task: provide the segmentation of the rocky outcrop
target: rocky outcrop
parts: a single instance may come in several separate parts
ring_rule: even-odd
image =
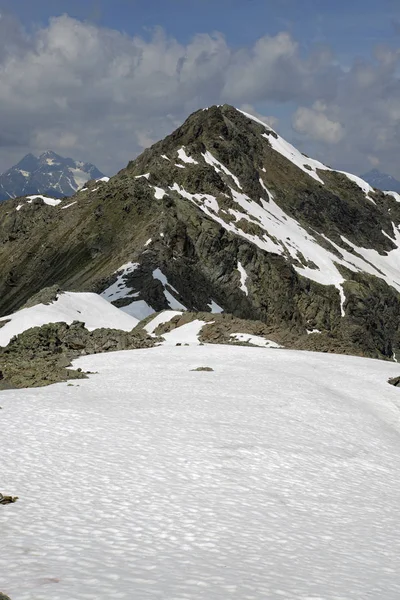
[[[206,323],[201,329],[198,340],[202,343],[240,345],[252,345],[245,341],[239,341],[231,336],[233,334],[240,333],[267,339],[287,349],[293,349],[365,356],[358,346],[349,339],[328,333],[322,333],[316,328],[301,335],[284,326],[268,325],[260,321],[240,319],[230,314],[219,314],[184,312],[173,317],[167,322],[160,325],[155,329],[154,334],[162,338],[164,334],[193,321],[198,320]],[[144,328],[154,317],[154,315],[139,324],[138,329]]]
[[[0,494],[0,505],[5,505],[14,503],[19,499],[17,496],[3,495],[1,492]],[[1,600],[1,593],[0,595],[0,600]]]
[[[400,376],[396,376],[398,377],[390,378],[388,381],[389,384],[392,385],[396,387],[400,387]]]
[[[83,323],[75,322],[70,325],[63,323],[55,323],[29,329],[11,340],[7,347],[0,349],[0,389],[31,387],[37,387],[71,379],[79,379],[87,376],[80,369],[76,370],[69,368],[73,359],[88,354],[94,354],[112,351],[153,347],[156,341],[141,330],[129,332],[110,329],[98,329],[88,332]]]

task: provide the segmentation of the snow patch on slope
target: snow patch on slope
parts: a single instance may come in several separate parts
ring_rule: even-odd
[[[397,202],[400,202],[400,194],[396,192],[392,191],[384,191],[383,193],[386,195],[392,196]]]
[[[397,248],[384,255],[379,254],[376,250],[360,248],[343,238],[346,243],[353,247],[356,253],[351,253],[336,244],[326,236],[322,235],[340,254],[339,256],[320,245],[313,235],[307,232],[301,225],[278,206],[269,191],[269,203],[260,198],[260,204],[252,200],[246,195],[230,188],[232,198],[242,210],[229,209],[229,213],[236,220],[228,222],[222,218],[216,198],[209,195],[191,194],[175,183],[172,189],[195,204],[208,216],[228,231],[245,239],[267,252],[288,256],[295,260],[294,268],[300,275],[324,285],[334,285],[340,294],[342,316],[344,312],[343,304],[345,300],[342,285],[345,280],[337,268],[338,263],[355,272],[367,272],[385,280],[388,284],[400,291],[400,229],[393,224],[393,239]],[[260,227],[260,235],[249,234],[240,228],[239,222],[243,219]]]
[[[256,122],[261,125],[266,129],[275,133],[276,133],[271,127],[264,122],[262,121],[258,118],[244,111],[237,109],[236,110],[248,118]]]
[[[215,197],[211,195],[207,194],[192,194],[188,192],[183,188],[181,188],[178,183],[174,183],[174,184],[170,189],[179,193],[183,197],[191,201],[201,208],[205,213],[207,211],[203,209],[210,209],[216,213],[219,211],[219,206],[217,201]]]
[[[165,190],[156,186],[153,186],[154,191],[154,195],[156,199],[163,199],[166,194]]]
[[[190,164],[199,164],[197,161],[187,154],[184,147],[183,147],[178,150],[178,156],[181,161]]]
[[[72,174],[73,178],[73,182],[71,182],[71,187],[76,191],[82,187],[89,179],[88,173],[78,168],[75,168],[69,167],[69,170]]]
[[[196,320],[176,328],[162,336],[165,340],[164,345],[176,345],[177,343],[181,344],[196,345],[200,344],[199,336],[204,325],[210,324],[211,322],[207,323],[207,322],[196,319]]]
[[[29,308],[22,309],[13,314],[1,318],[0,322],[10,320],[0,330],[0,346],[6,346],[12,337],[19,334],[28,329],[50,323],[63,322],[69,324],[76,320],[84,322],[87,329],[92,330],[105,327],[131,331],[139,321],[126,314],[95,293],[81,293],[65,292],[57,296],[57,300],[48,305],[39,304]]]
[[[184,314],[182,311],[166,310],[159,314],[147,324],[144,328],[149,335],[155,335],[154,332],[158,326],[168,322],[172,320],[176,316]]]
[[[248,276],[244,268],[240,262],[238,262],[237,267],[238,270],[240,274],[240,280],[241,282],[240,289],[248,296],[249,293],[247,288],[246,283]]]
[[[229,335],[234,339],[234,340],[250,344],[254,346],[269,348],[282,348],[282,346],[271,340],[269,340],[261,336],[254,335],[242,333],[233,333]]]
[[[335,171],[319,161],[308,157],[302,153],[295,147],[280,136],[270,127],[257,118],[243,111],[239,110],[239,112],[261,125],[270,132],[262,135],[269,143],[274,150],[286,158],[304,172],[323,185],[325,184],[317,172],[318,170],[325,171],[333,171],[344,175],[353,182],[357,184],[364,193],[368,200],[376,204],[369,194],[374,192],[373,187],[361,178],[352,174],[342,171]],[[262,180],[260,180],[260,184],[264,187]]]
[[[266,138],[274,150],[286,158],[304,172],[319,182],[324,185],[324,181],[318,175],[316,170],[330,170],[326,165],[316,160],[307,157],[298,150],[292,145],[278,135],[275,137],[274,135],[262,134],[264,138]]]
[[[282,155],[307,174],[312,177],[320,183],[324,184],[323,180],[318,175],[316,171],[318,170],[332,170],[328,167],[319,161],[307,157],[280,136],[270,127],[265,123],[256,117],[243,111],[239,110],[243,115],[263,126],[269,133],[262,134],[263,137],[267,139],[273,149]]]
[[[115,273],[118,274],[117,280],[114,283],[101,293],[101,296],[109,302],[113,302],[120,299],[133,295],[132,293],[132,289],[127,286],[125,281],[126,277],[135,271],[139,267],[139,263],[134,263],[130,262],[121,266]]]
[[[220,173],[221,171],[232,178],[238,188],[242,189],[241,185],[238,178],[226,167],[220,162],[208,151],[202,154],[202,155],[205,160],[205,162],[213,167],[217,173]]]
[[[355,175],[342,171],[334,171],[336,172],[344,175],[350,180],[358,186],[364,193],[367,199],[371,201],[372,203],[376,204],[376,202],[369,195],[370,193],[374,193],[374,188],[364,180],[361,178]]]
[[[66,209],[77,203],[77,201],[73,201],[75,202],[72,202],[66,205],[61,207],[61,209]]]
[[[159,268],[158,268],[153,271],[153,278],[159,280],[162,284],[164,288],[164,295],[171,309],[186,310],[186,307],[179,302],[171,293],[169,290],[171,290],[179,296],[179,292],[169,283],[166,277]]]
[[[125,278],[138,269],[140,263],[135,263],[129,262],[122,266],[115,272],[118,276],[116,281],[100,294],[109,302],[113,302],[125,298],[137,298],[140,294],[139,290],[134,292],[132,287],[128,286]],[[120,308],[119,310],[128,315],[140,321],[141,320],[146,318],[156,311],[144,300],[133,300],[132,302]]]
[[[144,300],[136,300],[131,303],[120,308],[120,310],[129,315],[135,318],[140,321],[146,318],[156,311]],[[136,296],[140,293],[132,295]]]
[[[220,306],[213,300],[212,299],[208,306],[210,308],[210,312],[214,314],[220,314],[224,312],[224,309]]]

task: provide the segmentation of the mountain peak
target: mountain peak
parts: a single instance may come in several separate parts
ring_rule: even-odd
[[[55,158],[63,160],[63,157],[62,157],[53,151],[51,150],[46,150],[46,151],[42,153],[39,157],[40,158]]]
[[[23,157],[13,168],[19,169],[30,172],[34,171],[38,166],[38,162],[39,162],[38,158],[31,153],[29,153]]]
[[[289,340],[300,336],[302,348],[333,350],[389,358],[400,351],[398,316],[400,312],[400,273],[397,268],[400,247],[400,205],[393,196],[383,194],[356,175],[337,171],[303,154],[258,118],[225,104],[195,112],[173,133],[146,150],[108,183],[90,185],[75,195],[72,201],[49,203],[27,199],[8,203],[0,213],[6,216],[0,238],[4,260],[0,263],[0,311],[18,308],[25,299],[48,285],[73,286],[79,291],[95,290],[133,316],[146,315],[165,309],[199,312],[222,310],[242,319],[253,319],[284,331]],[[63,179],[84,171],[86,165],[76,164],[63,173]],[[39,170],[45,181],[57,168],[47,166]],[[8,216],[15,209],[15,220]]]
[[[51,150],[47,150],[37,157],[30,153],[24,157],[13,167],[0,176],[0,201],[10,198],[26,195],[42,194],[58,198],[72,195],[90,179],[100,179],[104,175],[94,165],[63,157]]]
[[[362,178],[375,188],[385,191],[392,191],[400,193],[400,181],[396,180],[394,177],[375,168],[362,175]]]
[[[53,151],[51,150],[47,150],[39,156],[39,159],[38,159],[41,164],[46,164],[50,166],[55,164],[59,164],[66,163],[64,162],[72,159],[66,159],[57,154]]]

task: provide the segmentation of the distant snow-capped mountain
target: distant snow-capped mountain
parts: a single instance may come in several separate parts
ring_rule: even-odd
[[[394,191],[400,193],[400,182],[390,175],[382,172],[376,169],[374,169],[361,176],[362,178],[374,187],[383,191],[389,190]]]
[[[93,164],[62,157],[51,151],[47,151],[38,157],[31,154],[26,155],[19,163],[12,167],[0,176],[0,201],[30,194],[44,194],[59,198],[72,195],[90,179],[98,179],[104,176]]]

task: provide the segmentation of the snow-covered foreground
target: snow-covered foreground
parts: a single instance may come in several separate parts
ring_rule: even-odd
[[[0,589],[16,600],[103,600],[114,599],[221,600],[232,598],[243,600],[398,600],[400,594],[398,559],[400,552],[400,391],[386,383],[388,377],[398,374],[399,365],[357,358],[281,350],[222,346],[165,347],[83,357],[75,365],[100,372],[89,379],[34,390],[12,391],[0,393],[1,492],[20,496],[18,503],[0,507]],[[198,366],[211,366],[215,372],[191,372]]]

